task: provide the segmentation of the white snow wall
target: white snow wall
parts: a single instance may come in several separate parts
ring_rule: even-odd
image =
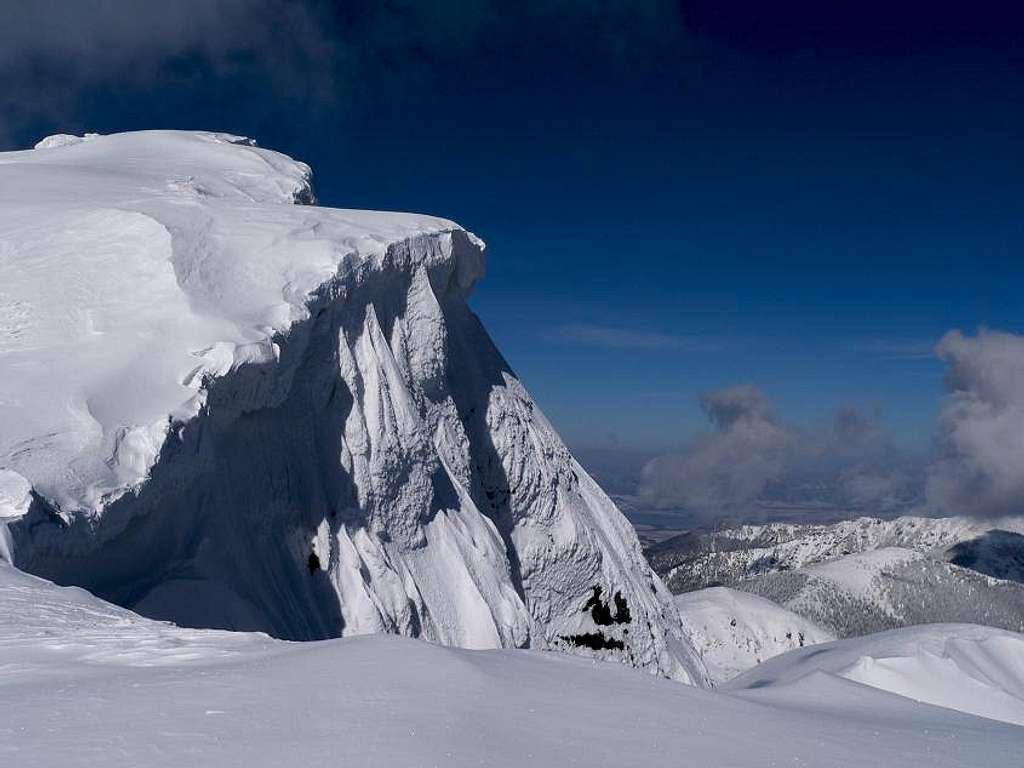
[[[280,359],[249,363],[206,382],[207,402],[196,418],[173,425],[146,482],[109,504],[100,517],[78,516],[67,522],[37,496],[28,515],[10,526],[17,565],[59,583],[80,585],[113,602],[187,626],[262,630],[278,637],[301,640],[373,632],[393,632],[466,647],[553,647],[614,658],[679,679],[704,682],[703,666],[681,631],[670,596],[645,562],[631,526],[570,454],[490,340],[465,300],[482,266],[482,244],[463,230],[416,236],[392,245],[380,262],[360,261],[322,285],[309,301],[310,317],[276,338]]]

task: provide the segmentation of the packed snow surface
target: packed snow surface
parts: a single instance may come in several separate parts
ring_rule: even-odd
[[[821,767],[880,765],[897,768],[972,766],[1002,768],[1017,764],[1024,742],[1024,728],[920,704],[824,672],[789,684],[724,694],[656,678],[623,666],[534,651],[450,649],[400,637],[377,636],[304,643],[279,642],[260,634],[183,629],[139,617],[74,588],[63,588],[0,565],[0,765],[72,768],[76,766],[291,766],[298,765],[421,766],[659,766],[700,765],[730,767],[799,765]]]
[[[195,627],[254,630],[297,641],[386,631],[469,648],[552,647],[607,657],[686,681],[705,682],[702,664],[682,632],[671,597],[645,562],[632,528],[564,446],[466,304],[483,270],[483,242],[449,221],[422,215],[327,209],[315,207],[308,166],[226,134],[151,131],[107,136],[53,136],[29,151],[0,155],[0,557],[61,584],[75,584],[145,615]]]
[[[1024,635],[988,627],[963,624],[933,624],[880,633],[798,650],[773,659],[735,679],[729,686],[732,690],[755,689],[770,685],[789,685],[809,676],[827,673],[922,702],[1024,726]]]
[[[692,639],[699,649],[713,683],[720,684],[772,657],[794,649],[836,639],[834,635],[810,621],[764,598],[724,587],[712,587],[676,596],[676,604],[691,632]]]

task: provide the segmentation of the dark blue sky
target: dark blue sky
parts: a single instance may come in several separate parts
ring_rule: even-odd
[[[0,145],[26,147],[47,133],[169,127],[225,130],[248,135],[313,165],[321,201],[326,205],[424,211],[455,219],[490,243],[490,267],[473,303],[507,357],[571,445],[659,450],[680,444],[705,425],[695,397],[701,391],[747,380],[763,389],[788,421],[823,421],[838,404],[877,405],[902,441],[919,446],[929,441],[942,390],[942,364],[929,356],[930,346],[949,328],[1024,330],[1024,174],[1024,19],[1011,6],[918,4],[702,2],[523,3],[511,14],[504,3],[389,3],[183,2],[177,5],[83,1],[57,13],[43,0],[34,9],[4,8],[10,22],[0,34],[0,77],[10,86],[0,98]]]

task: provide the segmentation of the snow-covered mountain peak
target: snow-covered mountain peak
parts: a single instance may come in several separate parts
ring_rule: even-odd
[[[606,656],[681,679],[704,681],[702,664],[682,632],[668,592],[646,564],[631,526],[571,456],[465,303],[484,266],[482,241],[450,221],[422,215],[327,209],[314,206],[308,166],[225,133],[151,132],[45,140],[37,150],[0,154],[0,448],[0,469],[32,488],[29,506],[6,524],[16,564],[62,583],[76,584],[144,614],[193,626],[262,630],[292,639],[392,631],[467,647],[555,647]]]
[[[434,235],[436,248],[421,243],[418,257],[426,266],[455,259],[454,223],[426,216],[331,210],[291,204],[312,199],[309,167],[277,153],[256,148],[246,139],[225,134],[151,131],[41,143],[46,149],[0,154],[0,358],[13,374],[0,379],[0,463],[23,474],[63,512],[95,512],[146,477],[171,423],[192,417],[204,403],[203,377],[275,360],[279,350],[275,338],[308,316],[311,294],[368,261],[381,261],[392,244]],[[461,232],[460,276],[467,289],[482,272],[481,242]]]

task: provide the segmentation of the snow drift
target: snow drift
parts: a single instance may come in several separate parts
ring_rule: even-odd
[[[35,151],[0,154],[0,553],[21,567],[62,584],[78,584],[118,604],[187,626],[258,630],[294,640],[389,631],[465,647],[558,647],[612,657],[683,680],[704,681],[701,662],[681,633],[671,597],[646,564],[631,527],[567,451],[466,304],[483,270],[483,242],[450,221],[418,215],[315,208],[309,167],[232,135],[164,131],[45,139]]]
[[[617,665],[521,650],[468,651],[383,635],[309,643],[283,643],[258,634],[184,629],[141,618],[74,588],[60,588],[0,563],[0,648],[4,649],[0,684],[0,764],[43,766],[222,766],[341,765],[374,766],[615,766],[783,766],[931,768],[1005,768],[1019,763],[1024,729],[913,702],[824,672],[790,684],[724,693],[681,685]]]
[[[926,703],[1024,726],[1024,635],[993,628],[967,624],[933,624],[880,633],[793,651],[774,658],[738,677],[727,686],[731,690],[756,689],[768,686],[787,686],[814,675],[834,675]]]

